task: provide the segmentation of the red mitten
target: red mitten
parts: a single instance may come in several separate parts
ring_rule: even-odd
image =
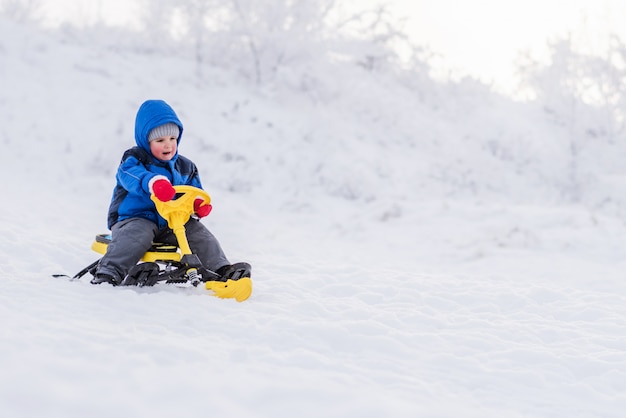
[[[165,202],[172,200],[176,194],[175,190],[169,181],[165,179],[160,179],[155,181],[152,186],[152,190],[154,194],[160,201]]]
[[[200,198],[196,198],[194,202],[194,211],[199,218],[201,218],[205,217],[210,213],[212,209],[212,205],[208,204],[203,204],[204,200]]]

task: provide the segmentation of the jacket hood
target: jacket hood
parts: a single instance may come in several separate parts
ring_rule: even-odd
[[[179,145],[182,136],[183,128],[182,124],[172,107],[162,100],[147,100],[142,104],[137,113],[135,124],[135,139],[137,146],[145,150],[151,155],[148,137],[151,130],[159,126],[169,122],[174,123],[179,126],[180,132],[177,141]],[[174,158],[178,157],[178,148]]]

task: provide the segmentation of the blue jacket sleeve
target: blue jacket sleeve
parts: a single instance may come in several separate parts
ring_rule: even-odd
[[[147,170],[146,168],[137,158],[130,156],[120,164],[117,173],[117,179],[120,185],[130,193],[135,194],[150,194],[149,187],[149,183],[152,178],[158,174]]]

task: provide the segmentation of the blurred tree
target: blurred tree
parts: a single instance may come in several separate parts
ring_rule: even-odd
[[[42,16],[42,4],[41,0],[0,0],[0,11],[3,15],[16,22],[24,23],[29,22],[37,22],[41,20]]]
[[[144,26],[158,45],[165,45],[168,38],[180,41],[192,50],[196,61],[198,78],[202,78],[203,67],[210,65],[234,68],[259,85],[271,79],[283,68],[288,65],[291,70],[309,68],[312,62],[320,62],[331,57],[351,60],[370,71],[379,70],[392,61],[397,65],[398,55],[393,46],[394,42],[408,42],[406,36],[391,22],[392,18],[383,6],[373,10],[347,13],[342,9],[340,0],[275,0],[269,1],[247,0],[164,0],[159,2],[145,2]]]
[[[548,63],[542,63],[529,57],[520,67],[526,86],[532,89],[537,101],[550,116],[553,122],[566,128],[568,134],[567,155],[569,159],[568,187],[566,193],[572,200],[577,201],[581,199],[584,168],[582,166],[586,149],[593,143],[603,141],[610,145],[616,143],[616,138],[624,133],[624,119],[626,115],[626,46],[618,37],[613,37],[610,47],[603,55],[594,55],[584,54],[577,51],[571,38],[560,39],[550,45],[550,59]]]

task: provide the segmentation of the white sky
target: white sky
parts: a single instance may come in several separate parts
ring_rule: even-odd
[[[534,56],[540,58],[546,55],[548,40],[570,33],[591,52],[601,52],[608,39],[607,32],[626,33],[622,27],[626,21],[626,2],[621,0],[497,0],[386,0],[394,14],[406,18],[405,30],[417,43],[427,46],[439,56],[437,64],[438,75],[470,75],[487,82],[491,82],[502,91],[511,91],[514,86],[514,62],[520,51],[530,50]],[[77,18],[86,22],[94,21],[100,13],[106,20],[117,22],[127,20],[132,13],[135,2],[126,0],[41,0],[50,16],[56,20]],[[343,0],[360,8],[365,5],[378,3],[385,0]]]
[[[566,36],[569,32],[581,47],[589,53],[601,53],[606,47],[609,32],[625,34],[626,3],[622,0],[532,0],[389,0],[394,12],[407,18],[406,30],[418,43],[426,45],[441,56],[442,67],[453,71],[453,76],[462,73],[469,74],[488,82],[492,82],[503,91],[512,91],[514,83],[515,61],[521,51],[529,50],[534,57],[543,58],[547,55],[549,40]]]

